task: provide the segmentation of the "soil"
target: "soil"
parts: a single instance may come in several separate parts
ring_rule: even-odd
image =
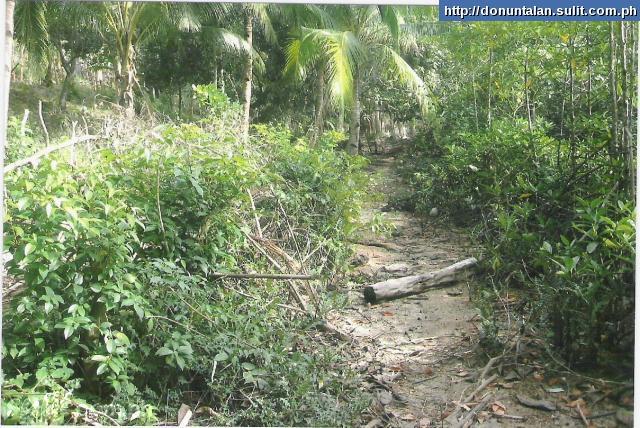
[[[397,159],[388,155],[371,156],[372,193],[379,192],[382,196],[367,205],[363,213],[363,222],[380,216],[393,226],[387,235],[371,232],[358,241],[374,245],[357,245],[353,263],[358,265],[353,271],[346,291],[349,303],[345,308],[330,315],[328,320],[351,337],[352,366],[361,376],[362,387],[373,395],[371,408],[362,418],[363,425],[405,427],[454,426],[458,423],[451,414],[459,403],[481,383],[478,378],[489,358],[480,341],[480,314],[471,300],[478,279],[473,279],[445,288],[431,290],[422,294],[373,305],[365,303],[362,293],[363,286],[394,277],[423,273],[442,268],[477,254],[466,231],[451,226],[437,216],[426,220],[412,213],[390,208],[392,200],[407,187],[397,174]],[[563,427],[585,426],[578,413],[575,400],[582,398],[581,407],[585,415],[613,414],[588,421],[591,426],[617,426],[615,412],[621,408],[609,399],[600,399],[596,408],[591,406],[607,387],[569,374],[554,374],[532,362],[512,370],[501,370],[497,379],[466,404],[467,408],[459,414],[461,419],[487,394],[491,395],[488,406],[473,422],[474,426]],[[522,406],[515,396],[550,401],[559,410],[548,411]]]

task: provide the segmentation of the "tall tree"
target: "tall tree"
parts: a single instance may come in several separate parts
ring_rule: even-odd
[[[327,10],[331,15],[331,20],[325,28],[303,28],[300,37],[290,43],[287,49],[287,67],[301,70],[314,65],[323,68],[329,84],[329,96],[333,103],[338,106],[345,102],[351,106],[350,136],[348,146],[349,153],[355,154],[359,153],[360,137],[360,125],[361,79],[365,71],[374,67],[383,67],[386,72],[399,78],[401,82],[413,90],[420,101],[426,101],[426,85],[417,73],[402,57],[398,52],[404,35],[402,31],[402,18],[398,9],[390,6],[335,6]]]

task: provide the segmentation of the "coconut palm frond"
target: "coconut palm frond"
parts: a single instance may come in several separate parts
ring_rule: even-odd
[[[397,76],[400,82],[404,84],[407,88],[414,92],[419,103],[424,113],[428,110],[428,95],[429,91],[427,86],[423,80],[411,66],[394,50],[387,46],[382,46],[382,49],[384,57],[392,75]]]
[[[263,59],[257,50],[250,48],[249,44],[245,38],[224,28],[210,27],[204,27],[202,30],[210,37],[216,40],[220,43],[220,50],[240,55],[251,55],[254,67],[255,67],[257,72],[262,73],[265,71],[265,64]]]
[[[16,4],[14,15],[15,21],[14,33],[17,41],[29,51],[34,58],[41,60],[47,56],[47,52],[49,48],[49,41],[46,16],[48,7],[57,7],[56,3],[50,4],[46,2],[26,1],[21,1]]]
[[[321,30],[316,29],[307,31],[304,37],[309,37],[326,52],[327,59],[326,63],[328,75],[328,80],[330,84],[330,92],[331,98],[334,103],[338,103],[346,101],[351,103],[353,90],[353,74],[357,65],[364,56],[364,50],[355,34],[350,31]]]

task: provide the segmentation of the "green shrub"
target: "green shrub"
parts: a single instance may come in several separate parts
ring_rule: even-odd
[[[435,141],[425,139],[425,135],[435,135],[428,131],[418,138],[411,158],[405,160],[405,174],[415,190],[414,199],[417,209],[426,214],[434,206],[457,222],[473,226],[476,236],[482,244],[485,255],[483,263],[491,283],[504,290],[514,286],[527,296],[529,309],[537,315],[536,321],[545,327],[557,348],[572,363],[606,364],[606,355],[630,355],[630,318],[633,313],[634,226],[631,199],[619,186],[618,176],[606,172],[620,170],[618,164],[602,154],[602,142],[598,140],[578,146],[579,163],[570,157],[571,142],[548,137],[549,129],[541,123],[530,133],[526,121],[496,121],[490,129],[474,133],[465,132]],[[487,295],[496,296],[492,285]],[[493,315],[486,313],[488,322]]]
[[[58,155],[43,160],[37,168],[25,167],[7,176],[6,246],[13,257],[7,264],[9,274],[25,281],[24,292],[14,298],[5,316],[3,352],[3,390],[13,391],[2,420],[7,423],[63,423],[73,421],[74,400],[85,397],[122,423],[149,423],[162,411],[171,418],[185,397],[177,391],[199,391],[206,404],[220,413],[215,423],[244,424],[353,424],[363,402],[353,399],[355,393],[336,353],[316,348],[305,332],[317,322],[312,318],[290,316],[280,305],[288,301],[279,283],[268,281],[255,288],[250,280],[234,285],[245,290],[238,293],[232,284],[207,278],[212,271],[269,270],[274,268],[247,242],[257,213],[272,227],[268,235],[293,255],[303,245],[317,249],[306,261],[312,270],[328,276],[343,266],[349,252],[343,241],[354,231],[360,205],[363,161],[332,150],[330,143],[311,149],[303,139],[294,143],[288,131],[278,127],[256,126],[250,144],[242,145],[227,131],[213,126],[232,123],[236,117],[223,118],[213,115],[197,124],[166,126],[136,144],[105,149],[71,167]],[[24,395],[27,390],[53,398],[62,391],[74,391],[68,403],[62,399],[44,415]],[[253,211],[249,194],[262,194]],[[163,410],[150,407],[159,401],[172,403]],[[139,415],[134,422],[128,412]],[[212,102],[208,91],[205,102]]]

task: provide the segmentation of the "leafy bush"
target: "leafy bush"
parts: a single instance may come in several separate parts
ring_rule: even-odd
[[[417,209],[424,213],[435,207],[463,224],[474,226],[475,234],[482,243],[485,254],[483,263],[491,279],[506,289],[513,286],[530,295],[529,306],[549,332],[557,348],[573,363],[587,362],[605,364],[607,355],[628,355],[631,349],[629,316],[633,313],[634,227],[631,199],[619,186],[617,176],[604,173],[616,168],[618,164],[601,155],[602,143],[598,140],[579,146],[581,163],[571,160],[571,142],[548,137],[549,127],[539,123],[531,133],[525,121],[496,121],[491,128],[481,132],[465,132],[443,139],[427,130],[416,142],[412,158],[406,160],[405,174],[415,189],[414,199]],[[424,135],[436,136],[435,142]],[[596,351],[600,353],[596,360],[592,357]]]
[[[284,128],[257,125],[250,144],[240,145],[229,129],[236,117],[220,117],[221,109],[197,124],[167,125],[136,144],[106,149],[72,167],[57,156],[43,160],[37,168],[20,168],[7,177],[6,242],[13,259],[7,263],[8,274],[25,281],[24,291],[14,299],[5,317],[3,353],[4,390],[13,392],[3,412],[3,423],[60,423],[73,421],[74,399],[91,397],[98,407],[122,423],[149,423],[159,411],[145,403],[170,402],[164,413],[171,417],[190,390],[217,412],[216,423],[243,424],[354,424],[363,401],[355,400],[348,374],[341,366],[338,354],[314,347],[304,331],[314,326],[314,318],[289,316],[281,306],[288,298],[275,281],[254,288],[252,282],[211,281],[209,274],[214,271],[272,270],[271,264],[249,244],[256,217],[260,215],[270,238],[280,243],[285,251],[300,255],[300,246],[308,247],[307,264],[318,273],[329,275],[343,266],[349,251],[342,241],[353,233],[360,203],[363,161],[332,151],[330,143],[311,149],[303,139],[295,142]],[[69,402],[55,398],[60,406],[45,416],[32,401],[25,401],[25,391],[35,391],[53,399],[63,392],[73,395]],[[211,108],[211,94],[204,89],[203,102]],[[125,402],[138,402],[135,410]]]

